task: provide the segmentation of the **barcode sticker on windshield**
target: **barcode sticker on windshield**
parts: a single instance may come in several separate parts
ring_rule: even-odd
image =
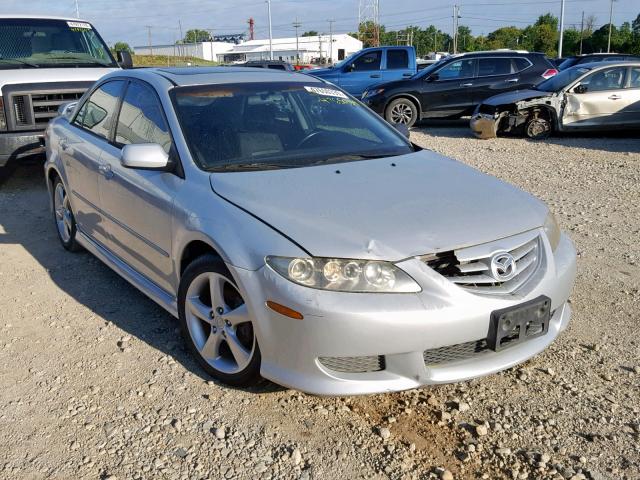
[[[305,86],[304,88],[309,92],[314,93],[319,95],[328,96],[347,99],[348,97],[342,92],[338,90],[327,88]]]
[[[91,25],[89,23],[81,22],[67,21],[67,23],[70,28],[87,29],[92,29]]]

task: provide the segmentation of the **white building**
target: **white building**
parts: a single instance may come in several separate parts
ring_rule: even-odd
[[[146,46],[138,46],[134,47],[135,53],[139,55],[163,55],[177,57],[183,57],[187,56],[199,58],[210,61],[216,61],[218,55],[231,50],[236,46],[234,43],[214,41],[215,42],[204,42],[185,44],[174,44]]]
[[[307,63],[323,61],[329,63],[339,61],[364,47],[361,41],[347,34],[334,34],[333,36],[327,35],[304,37],[298,37],[297,43],[295,37],[285,38],[276,38],[272,39],[273,59],[295,63],[298,52],[300,63]],[[233,46],[231,50],[217,54],[218,61],[227,63],[234,62],[269,59],[269,39],[260,39],[258,40],[250,40]]]
[[[214,41],[188,44],[177,44],[145,46],[137,46],[133,49],[137,55],[144,55],[189,56],[211,61],[218,61],[224,63],[269,59],[269,39],[259,39],[239,43]],[[296,63],[296,52],[298,52],[300,63],[322,62],[327,63],[336,62],[363,48],[361,41],[347,34],[334,34],[333,36],[327,35],[304,37],[299,37],[296,44],[296,37],[286,38],[276,38],[272,39],[273,59]]]

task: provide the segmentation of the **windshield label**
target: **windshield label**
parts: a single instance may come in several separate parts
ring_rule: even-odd
[[[91,25],[89,23],[81,22],[67,21],[67,25],[71,28],[78,29],[92,29]]]
[[[348,98],[344,93],[338,90],[331,89],[329,88],[325,88],[305,86],[304,88],[309,92],[314,93],[318,95],[334,97],[346,99]]]

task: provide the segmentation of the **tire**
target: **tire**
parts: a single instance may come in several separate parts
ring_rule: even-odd
[[[402,123],[410,127],[414,125],[418,119],[418,111],[416,106],[412,101],[405,98],[398,98],[389,103],[385,110],[385,118],[390,124],[398,123]]]
[[[76,252],[82,249],[76,239],[77,227],[74,215],[70,203],[66,188],[60,178],[56,176],[53,182],[53,187],[52,191],[53,199],[53,217],[59,239],[63,247],[70,252]]]
[[[244,300],[231,275],[222,261],[218,257],[208,254],[197,258],[187,267],[181,279],[178,294],[178,310],[180,325],[184,339],[194,357],[206,372],[213,377],[229,385],[245,387],[257,383],[260,379],[261,355],[251,319]]]
[[[537,114],[531,116],[527,121],[524,128],[527,137],[533,140],[542,140],[548,138],[551,134],[553,130],[553,127],[549,119]]]

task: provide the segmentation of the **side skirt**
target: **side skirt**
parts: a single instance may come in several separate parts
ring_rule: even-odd
[[[177,307],[177,302],[176,298],[152,282],[109,251],[79,230],[77,232],[77,241],[85,248],[122,277],[143,293],[162,307],[175,317],[178,318]]]

